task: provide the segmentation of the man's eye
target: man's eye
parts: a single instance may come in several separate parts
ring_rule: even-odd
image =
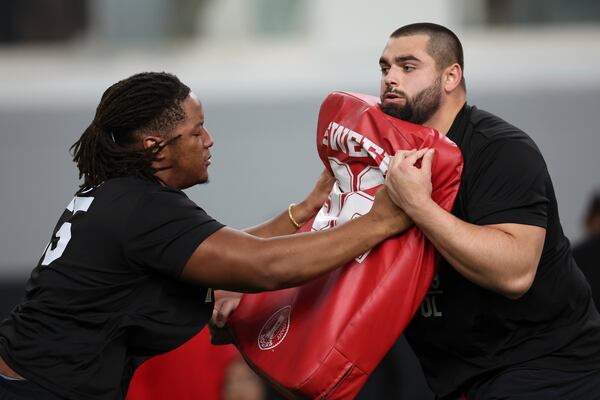
[[[403,69],[405,72],[410,72],[416,69],[415,68],[415,67],[411,65],[405,65],[404,64]]]
[[[381,66],[380,69],[382,74],[387,74],[387,72],[388,72],[390,68],[386,66],[384,67],[385,66]]]

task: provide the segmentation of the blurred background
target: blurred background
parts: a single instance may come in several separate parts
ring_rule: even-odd
[[[21,296],[23,285],[44,249],[57,220],[77,188],[78,176],[68,150],[91,120],[102,93],[110,84],[140,71],[169,71],[179,76],[198,95],[204,104],[207,126],[215,139],[210,183],[187,191],[190,197],[223,223],[240,228],[254,225],[307,194],[322,167],[315,151],[315,129],[320,103],[330,91],[341,90],[378,94],[379,76],[378,59],[391,31],[407,23],[426,21],[444,24],[459,34],[465,50],[465,71],[470,103],[497,114],[530,134],[543,152],[554,183],[564,230],[574,244],[582,238],[581,218],[591,192],[600,185],[600,47],[600,2],[593,0],[422,0],[418,2],[337,0],[0,0],[0,318],[4,317]],[[408,398],[431,398],[419,387]],[[423,384],[418,376],[406,386]]]

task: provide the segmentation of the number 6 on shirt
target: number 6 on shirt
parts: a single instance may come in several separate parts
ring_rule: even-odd
[[[64,222],[57,231],[55,235],[58,239],[58,241],[53,249],[51,247],[53,240],[50,241],[47,245],[41,265],[48,265],[60,257],[63,253],[71,238],[71,222]],[[94,198],[92,197],[74,197],[72,201],[68,204],[67,209],[73,214],[65,219],[71,219],[78,211],[85,212],[88,210]]]

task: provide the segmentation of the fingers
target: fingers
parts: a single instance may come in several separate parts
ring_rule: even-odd
[[[218,311],[216,308],[213,308],[212,314],[210,322],[214,325],[216,325],[217,317],[219,312]]]
[[[405,163],[412,166],[413,165],[420,159],[424,156],[428,149],[424,148],[411,153],[405,157],[404,162]]]
[[[330,190],[335,180],[335,178],[329,170],[325,168],[320,175],[319,180],[325,188]]]
[[[421,167],[422,170],[427,172],[429,175],[431,174],[432,162],[435,151],[434,149],[427,149],[427,150],[423,156]]]
[[[410,215],[410,210],[416,209],[431,197],[432,190],[431,173],[432,159],[434,154],[434,150],[429,148],[424,148],[419,150],[406,150],[398,151],[390,163],[386,177],[385,184],[388,189],[390,197],[394,203]],[[420,165],[416,164],[420,161]]]
[[[231,310],[227,311],[225,307],[221,307],[218,311],[216,308],[213,311],[212,321],[216,327],[221,328],[226,324],[228,317],[231,312]]]
[[[405,159],[413,154],[418,150],[415,149],[411,149],[413,150],[397,150],[394,155],[391,159],[389,166],[389,169],[393,169],[398,168],[398,165],[402,163]]]
[[[409,166],[414,166],[422,157],[424,163],[427,155],[428,162],[427,166],[430,171],[431,169],[431,159],[433,158],[433,154],[436,150],[427,147],[417,150],[416,149],[410,150],[397,150],[390,164],[390,168],[395,168],[397,164],[401,163],[405,164]],[[423,167],[423,165],[420,166]]]
[[[225,325],[230,315],[237,307],[239,303],[239,299],[228,298],[221,301],[216,302],[214,307],[212,317],[211,319],[215,326],[221,328]]]
[[[213,316],[211,320],[216,327],[220,328],[224,327],[227,321],[227,319],[228,315],[225,315],[220,311],[213,310]]]
[[[326,168],[324,168],[319,175],[317,179],[317,181],[318,183],[323,182],[328,183],[326,182],[331,182],[334,178],[331,172]]]

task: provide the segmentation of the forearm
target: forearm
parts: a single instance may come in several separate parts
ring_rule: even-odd
[[[370,249],[388,237],[405,230],[412,222],[399,210],[393,215],[368,212],[365,216],[350,221],[343,225],[327,230],[264,239],[229,228],[223,228],[213,234],[201,243],[186,264],[181,278],[215,288],[243,292],[251,292],[280,289],[304,283],[341,265]]]
[[[299,234],[292,237],[279,237],[265,240],[262,255],[264,256],[262,261],[279,287],[288,287],[298,285],[329,271],[347,262],[369,250],[388,237],[406,230],[412,224],[405,218],[394,222],[377,220],[373,215],[368,214],[358,219],[352,220],[339,227],[324,231]]]
[[[275,290],[304,283],[345,263],[372,248],[386,238],[402,232],[413,224],[407,215],[392,202],[385,188],[381,188],[377,193],[370,211],[362,217],[356,218],[334,228],[312,232],[269,238],[261,238],[250,234],[225,227],[212,234],[198,246],[184,267],[180,278],[215,288],[244,292]]]
[[[286,235],[294,233],[298,228],[293,224],[287,209],[275,217],[256,226],[245,229],[245,232],[258,237],[267,238]],[[291,210],[293,218],[299,225],[303,225],[305,223],[317,213],[319,208],[308,205],[306,201],[300,203],[293,206]]]
[[[478,285],[501,294],[509,298],[518,298],[527,291],[533,279],[539,258],[539,253],[536,259],[537,253],[509,233],[492,226],[478,226],[461,220],[443,209],[431,200],[406,211],[409,215],[447,261],[465,278]]]

